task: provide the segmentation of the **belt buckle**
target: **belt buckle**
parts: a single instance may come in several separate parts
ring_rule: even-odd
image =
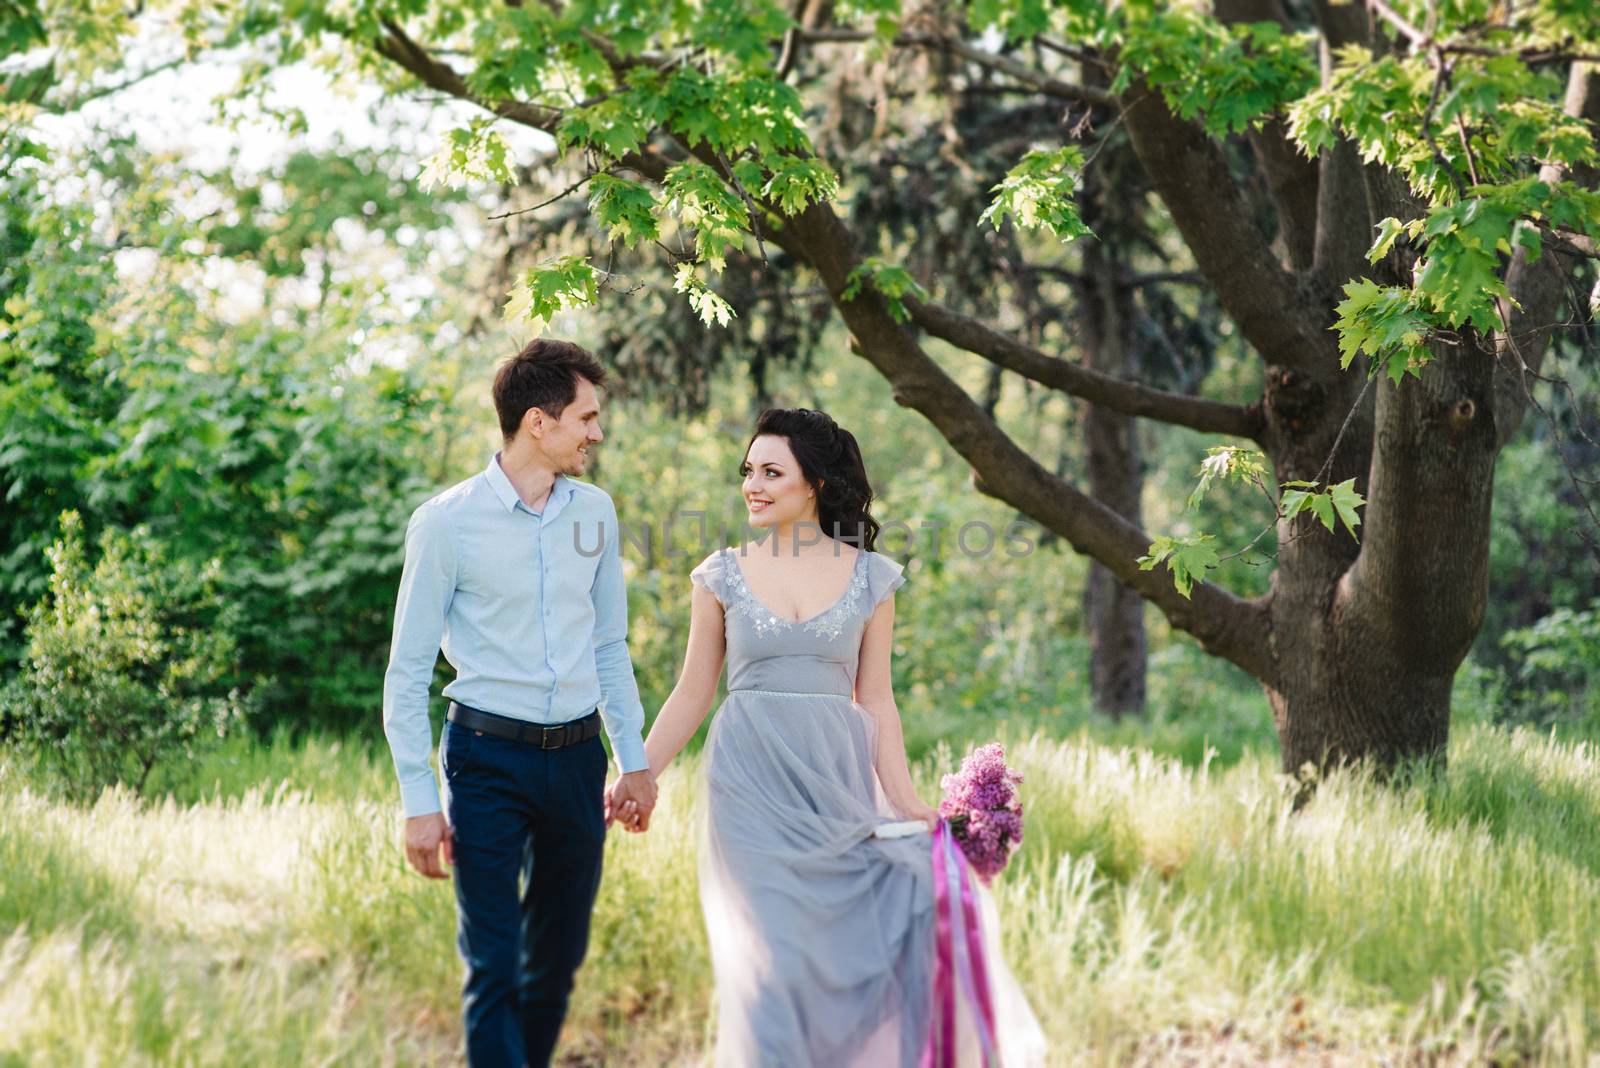
[[[547,725],[542,728],[540,740],[540,749],[547,750],[561,748],[564,743],[565,725],[551,726]],[[555,732],[558,739],[553,745],[551,742],[552,732]]]

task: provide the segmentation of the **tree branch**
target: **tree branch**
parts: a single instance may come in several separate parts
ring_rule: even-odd
[[[100,86],[86,90],[66,100],[53,102],[42,100],[36,102],[41,110],[50,114],[63,115],[75,112],[94,100],[119,93],[160,74],[177,69],[190,61],[186,55],[150,67],[118,83]]]
[[[1373,229],[1362,162],[1356,144],[1341,136],[1333,146],[1321,155],[1313,272],[1333,293],[1357,275],[1366,265],[1366,253],[1372,241]]]
[[[1199,583],[1192,589],[1192,601],[1181,596],[1165,570],[1141,571],[1136,560],[1147,551],[1152,538],[1112,510],[1048,470],[1017,444],[917,345],[908,332],[892,319],[880,296],[867,290],[847,302],[840,297],[858,260],[847,230],[830,204],[812,204],[800,215],[785,222],[775,240],[817,270],[852,335],[852,347],[889,381],[896,402],[919,412],[972,467],[977,489],[1017,508],[1066,539],[1074,548],[1104,564],[1122,583],[1159,608],[1174,626],[1194,636],[1207,651],[1229,660],[1269,685],[1277,678],[1270,647],[1267,602],[1243,599],[1212,583]]]
[[[1497,432],[1502,445],[1510,439],[1526,413],[1533,378],[1537,376],[1550,343],[1567,276],[1556,255],[1548,254],[1530,263],[1524,249],[1518,248],[1506,278],[1512,302],[1502,302],[1501,313],[1508,330],[1496,337],[1495,414]],[[1564,111],[1593,125],[1600,125],[1600,65],[1574,63],[1570,71]],[[1600,182],[1600,173],[1593,167],[1575,170],[1571,177],[1592,189]],[[1540,179],[1552,183],[1564,176],[1559,165],[1541,167]]]
[[[1414,50],[1419,50],[1427,46],[1430,42],[1428,35],[1407,20],[1383,0],[1366,0],[1366,8],[1396,28],[1403,37],[1410,42]]]
[[[1221,303],[1254,348],[1270,363],[1309,369],[1327,369],[1337,358],[1336,345],[1329,331],[1318,329],[1314,318],[1306,315],[1307,297],[1300,280],[1277,262],[1215,144],[1198,125],[1177,118],[1158,95],[1141,82],[1128,92],[1123,114],[1134,149],[1206,278],[1214,286]]]
[[[496,115],[555,136],[563,113],[560,109],[513,100],[492,101],[479,97],[453,67],[437,59],[425,49],[409,38],[397,23],[385,18],[382,22],[385,35],[372,43],[378,53],[396,64],[430,87],[461,100],[472,103]],[[658,182],[662,180],[668,167],[668,162],[646,147],[639,151],[624,153],[617,161],[618,165]]]
[[[1325,79],[1331,65],[1332,51],[1346,44],[1366,44],[1370,41],[1371,29],[1370,20],[1364,9],[1345,0],[1314,0],[1315,17],[1322,40],[1321,57]]]
[[[1036,382],[1123,414],[1149,418],[1210,433],[1220,433],[1255,440],[1265,430],[1260,405],[1246,407],[1159,390],[1037,351],[971,317],[909,295],[901,298],[915,323],[934,336]]]
[[[1205,279],[1199,272],[1188,270],[1169,270],[1167,271],[1139,272],[1123,271],[1117,277],[1117,283],[1133,288],[1165,284],[1205,285]],[[1023,263],[1016,269],[1028,273],[1041,274],[1068,282],[1074,286],[1086,285],[1087,281],[1080,272],[1055,264],[1041,264]]]
[[[1003,55],[984,51],[956,38],[936,34],[905,33],[895,36],[893,42],[897,47],[918,48],[952,54],[983,68],[1006,75],[1046,95],[1096,105],[1110,105],[1114,103],[1110,95],[1102,90],[1058,80],[1036,69]],[[811,30],[798,33],[799,40],[814,44],[865,42],[876,36],[865,31],[836,30]]]
[[[1166,572],[1140,570],[1136,559],[1147,551],[1151,538],[1101,503],[1047,470],[1006,435],[990,417],[916,345],[909,333],[893,320],[879,296],[868,291],[847,302],[840,297],[858,260],[849,234],[830,205],[813,203],[798,216],[764,228],[769,239],[817,271],[852,335],[858,351],[888,379],[898,403],[916,408],[972,467],[979,491],[1001,498],[1062,536],[1078,550],[1100,561],[1125,585],[1160,608],[1172,624],[1197,638],[1207,651],[1227,659],[1270,685],[1276,682],[1276,669],[1269,645],[1269,614],[1264,601],[1242,599],[1211,582],[1194,585],[1191,600],[1180,596]],[[528,125],[549,130],[560,116],[554,110],[510,102],[489,103],[476,99],[459,75],[408,40],[398,27],[387,23],[379,52],[434,87]],[[659,181],[666,171],[666,160],[651,152],[620,161],[626,166]]]
[[[554,133],[562,114],[559,109],[515,101],[488,101],[477,96],[453,67],[435,58],[425,49],[412,40],[396,22],[386,18],[381,21],[385,35],[373,41],[373,46],[380,54],[410,73],[425,85],[465,101],[469,101],[495,114],[534,128]]]
[[[1246,134],[1265,179],[1279,221],[1279,233],[1290,267],[1303,271],[1312,265],[1316,224],[1319,174],[1317,160],[1305,158],[1289,140],[1287,123],[1280,118],[1273,118],[1259,128],[1252,127]],[[1219,21],[1229,25],[1258,22],[1274,22],[1291,32],[1293,28],[1279,0],[1215,0],[1214,10]]]

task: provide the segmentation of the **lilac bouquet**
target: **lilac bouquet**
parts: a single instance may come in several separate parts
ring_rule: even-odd
[[[1006,766],[1003,747],[996,742],[977,748],[964,759],[958,772],[942,777],[943,796],[938,810],[966,857],[971,868],[986,886],[1005,867],[1012,852],[1023,839],[1022,808],[1016,789],[1023,779],[1022,774]]]

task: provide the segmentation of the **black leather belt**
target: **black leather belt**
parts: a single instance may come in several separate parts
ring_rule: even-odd
[[[553,750],[581,743],[597,737],[601,730],[601,718],[598,709],[579,719],[560,724],[548,725],[534,723],[477,710],[452,701],[447,712],[448,720],[464,728],[506,739],[533,745],[545,750]]]

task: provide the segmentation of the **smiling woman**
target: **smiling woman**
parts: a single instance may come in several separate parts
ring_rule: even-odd
[[[826,537],[872,550],[880,527],[869,511],[874,497],[856,438],[824,412],[810,409],[769,409],[760,415],[740,467],[742,489],[752,524],[785,535],[792,534],[795,524],[809,520]]]
[[[856,1066],[990,1064],[997,1034],[1007,1068],[1042,1064],[1044,1040],[1027,1001],[1006,971],[995,931],[973,932],[971,957],[988,960],[992,985],[981,979],[977,1007],[934,998],[935,871],[926,834],[890,838],[876,833],[884,821],[898,819],[932,830],[938,814],[918,797],[908,766],[901,722],[890,682],[895,590],[904,583],[903,566],[871,549],[878,528],[868,511],[872,496],[856,440],[822,412],[800,409],[763,412],[741,466],[743,495],[753,524],[770,529],[770,553],[723,547],[693,570],[690,634],[683,671],[645,742],[651,771],[662,774],[704,719],[726,660],[728,692],[712,723],[704,754],[708,830],[699,879],[719,1004],[715,1062],[726,1067],[781,1063]],[[747,577],[740,556],[757,567]]]

